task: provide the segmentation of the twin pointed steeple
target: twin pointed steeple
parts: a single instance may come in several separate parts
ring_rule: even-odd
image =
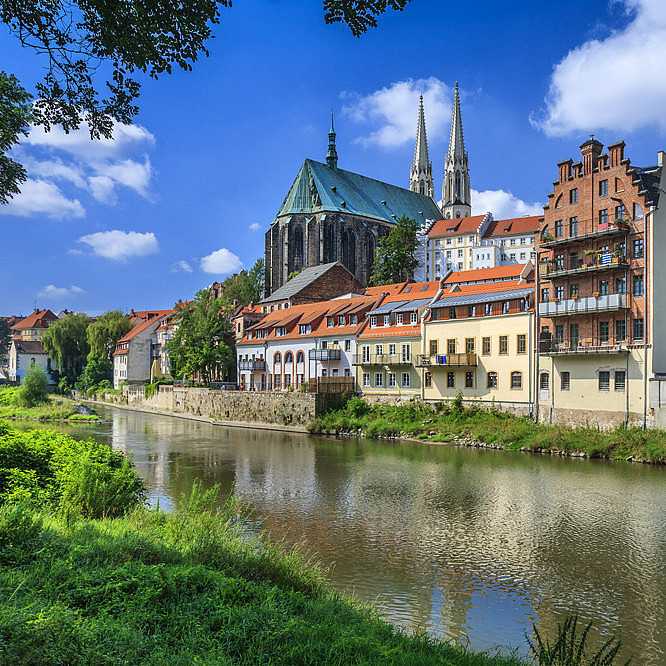
[[[442,212],[445,218],[457,218],[471,215],[471,200],[468,157],[464,147],[463,133],[458,84],[456,81],[452,114],[449,148],[445,158],[445,171],[442,192]]]
[[[420,97],[414,158],[410,171],[410,190],[416,192],[427,195],[434,199],[434,189],[432,173],[432,165],[429,159],[423,101],[422,94]]]

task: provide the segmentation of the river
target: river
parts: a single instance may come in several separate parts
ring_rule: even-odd
[[[270,537],[298,547],[323,566],[332,585],[378,607],[382,614],[400,626],[468,644],[476,651],[501,647],[526,652],[525,635],[534,619],[547,633],[570,612],[594,623],[594,640],[619,633],[625,656],[633,655],[633,664],[666,665],[666,467],[442,446],[352,439],[338,440],[284,432],[222,427],[196,421],[101,407],[104,424],[49,426],[81,438],[91,436],[131,455],[148,486],[151,503],[170,510],[197,477],[207,486],[217,483],[254,507]]]

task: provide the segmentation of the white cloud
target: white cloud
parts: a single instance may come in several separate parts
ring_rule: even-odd
[[[79,237],[78,242],[89,245],[95,255],[114,260],[123,261],[129,258],[149,255],[159,252],[159,246],[154,233],[126,232],[117,230],[95,233]]]
[[[192,273],[193,271],[192,267],[188,262],[184,260],[180,260],[172,264],[170,271],[173,273]]]
[[[221,248],[204,257],[200,261],[200,266],[201,270],[207,273],[218,274],[227,274],[241,269],[243,265],[239,257],[225,248]]]
[[[49,284],[37,295],[41,298],[50,299],[61,299],[71,297],[76,294],[84,293],[83,289],[75,285],[71,285],[70,287],[57,287],[53,284]]]
[[[53,200],[59,191],[61,200],[70,200],[70,210],[64,214],[62,202],[50,211],[34,203],[35,186],[27,183],[21,187],[21,194],[14,197],[14,207],[4,207],[3,213],[21,215],[45,214],[54,217],[72,216],[72,210],[76,209],[75,217],[85,216],[85,211],[80,201],[72,196],[67,197],[61,190],[64,185],[71,191],[80,190],[90,195],[98,202],[113,205],[117,202],[118,188],[122,187],[130,189],[147,200],[153,200],[149,187],[154,173],[146,151],[156,142],[153,135],[141,126],[115,124],[113,139],[91,140],[86,126],[66,134],[61,128],[55,127],[48,133],[40,127],[33,127],[28,135],[14,152],[17,160],[24,164],[32,181],[41,183],[41,198],[51,195],[49,201]]]
[[[666,2],[662,0],[611,0],[623,5],[630,20],[624,29],[612,31],[605,39],[592,39],[572,50],[554,67],[544,109],[530,117],[532,124],[552,136],[603,129],[623,132],[632,131],[640,127],[656,127],[666,133],[666,77],[663,72],[666,61]]]
[[[490,211],[495,219],[503,219],[526,216],[541,215],[543,212],[543,204],[536,202],[532,203],[521,200],[510,192],[502,189],[478,191],[472,189],[471,193],[472,203],[472,214],[476,216]]]
[[[79,200],[67,198],[55,183],[41,179],[29,179],[21,185],[21,194],[14,196],[7,205],[0,206],[0,214],[27,217],[38,214],[54,219],[79,218],[85,216],[85,211]]]
[[[249,225],[249,229],[252,231],[259,231],[263,228],[261,224],[257,223],[253,223]]]
[[[364,96],[351,92],[343,92],[341,96],[346,102],[343,107],[343,113],[356,122],[371,125],[376,128],[364,135],[356,138],[354,142],[364,145],[377,145],[387,148],[399,146],[414,140],[416,131],[419,95],[423,94],[427,130],[430,137],[439,134],[445,126],[450,116],[451,106],[451,88],[435,77],[424,79],[408,79],[404,81],[398,81]]]

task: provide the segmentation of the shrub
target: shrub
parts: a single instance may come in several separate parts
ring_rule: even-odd
[[[23,563],[30,559],[34,551],[34,547],[39,540],[42,530],[42,520],[40,516],[34,514],[26,502],[9,503],[0,507],[0,564],[7,565],[14,565]]]
[[[32,407],[36,405],[47,401],[48,391],[48,380],[44,371],[41,366],[34,364],[29,369],[23,378],[22,382],[18,392],[18,403],[23,406],[28,407]]]
[[[60,395],[67,395],[71,392],[72,388],[69,381],[67,377],[62,377],[59,381],[57,386],[57,390]]]
[[[361,398],[357,396],[352,396],[348,401],[346,407],[346,411],[352,416],[358,418],[362,417],[367,414],[371,410],[370,406]]]

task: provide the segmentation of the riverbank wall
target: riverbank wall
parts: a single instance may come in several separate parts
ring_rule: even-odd
[[[122,394],[110,393],[100,393],[90,398],[75,392],[75,399],[84,400],[141,411],[192,418],[221,424],[248,427],[264,427],[269,426],[291,431],[306,432],[308,424],[328,410],[342,408],[346,403],[348,394],[333,394],[290,392],[280,393],[237,391],[223,391],[200,388],[160,385],[148,396],[143,386],[124,386]]]

